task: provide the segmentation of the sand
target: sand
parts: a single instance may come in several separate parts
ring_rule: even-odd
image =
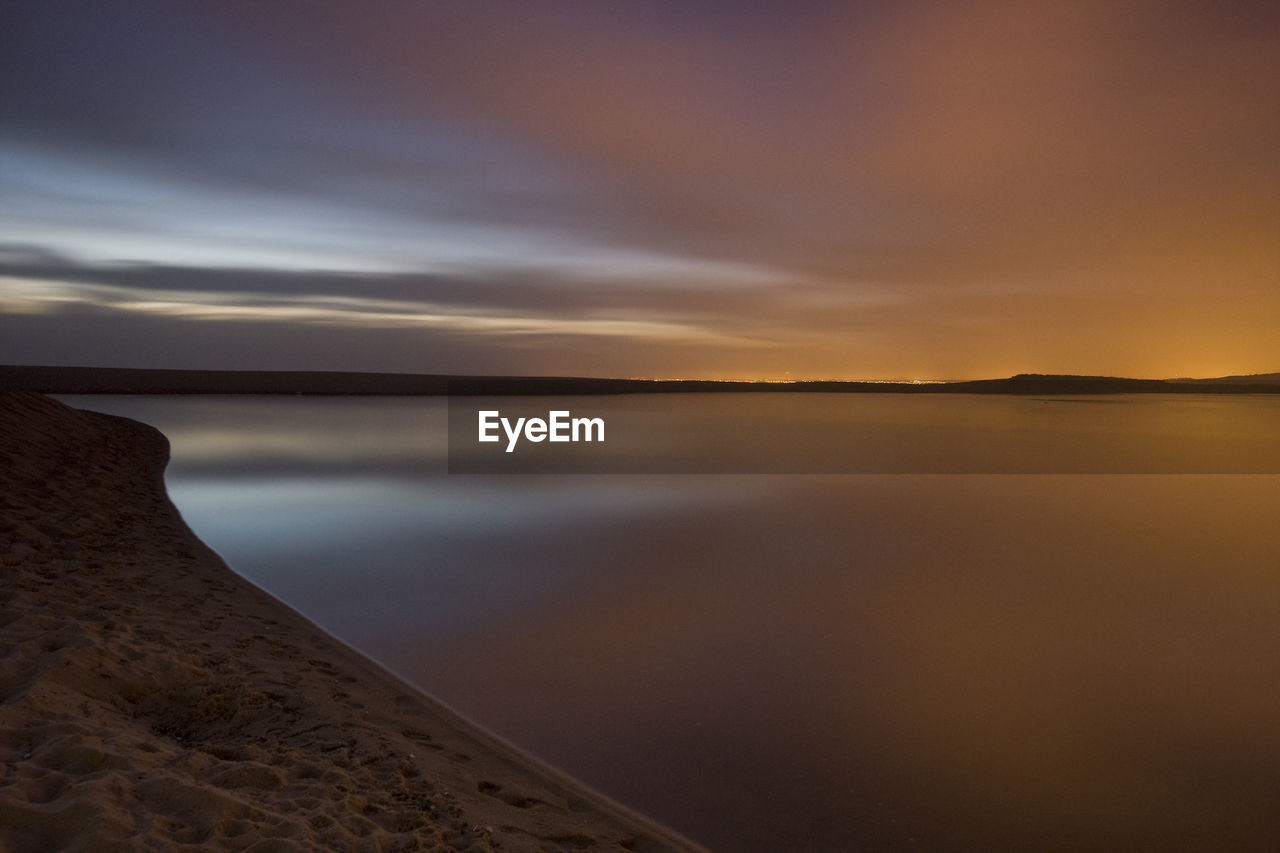
[[[169,444],[157,430],[126,419],[76,410],[36,393],[0,393],[0,851],[232,850],[267,851],[321,850],[616,851],[695,850],[694,845],[599,796],[478,729],[347,647],[234,573],[192,534],[166,496],[162,482]]]

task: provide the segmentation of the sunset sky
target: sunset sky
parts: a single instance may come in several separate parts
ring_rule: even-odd
[[[674,377],[976,378],[1032,371],[1162,377],[1280,371],[1280,3],[1146,2],[620,2],[226,2],[17,0],[0,13],[0,363]]]

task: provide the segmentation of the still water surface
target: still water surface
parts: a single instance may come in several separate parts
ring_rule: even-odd
[[[168,488],[190,526],[240,573],[461,712],[593,785],[719,851],[1207,849],[1266,849],[1280,834],[1280,477],[1273,474],[1189,475],[1044,474],[706,475],[447,475],[445,402],[437,399],[195,398],[77,397],[71,404],[133,417],[161,428],[173,442]],[[789,394],[784,416],[825,424],[832,441],[857,441],[837,398]],[[1274,398],[1228,400],[1214,418],[1258,438],[1279,409]],[[926,398],[912,398],[912,424],[930,416]],[[733,395],[749,419],[754,395]],[[1080,419],[1084,407],[1062,405],[1063,418]]]

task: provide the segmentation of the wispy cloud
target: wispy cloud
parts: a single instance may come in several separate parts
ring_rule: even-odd
[[[9,314],[54,314],[68,306],[186,321],[233,323],[272,323],[339,326],[349,329],[419,329],[488,334],[495,336],[541,335],[561,337],[592,336],[660,342],[693,341],[703,344],[759,345],[763,342],[740,338],[688,323],[642,318],[631,313],[624,317],[594,316],[558,317],[477,306],[459,307],[420,301],[308,293],[298,294],[197,290],[169,290],[67,281],[0,276],[0,310]]]
[[[453,337],[467,320],[467,347],[485,340],[528,372],[580,357],[571,345],[553,358],[557,341],[616,337],[615,363],[641,374],[674,364],[704,373],[801,369],[824,375],[953,375],[1004,368],[1145,374],[1198,373],[1210,362],[1238,373],[1280,363],[1280,274],[1280,157],[1280,15],[1273,4],[1074,3],[1050,8],[1003,0],[964,4],[804,3],[727,7],[664,3],[406,4],[369,8],[336,2],[294,4],[20,3],[0,32],[7,73],[0,82],[0,229],[8,241],[32,244],[72,262],[8,266],[10,278],[77,284],[69,291],[5,296],[68,330],[47,348],[72,359],[83,327],[62,297],[99,316],[127,351],[124,314],[179,324],[345,326],[373,335],[394,326]],[[546,343],[538,352],[510,349],[514,336]],[[663,340],[697,353],[659,355]],[[11,341],[0,357],[30,359]]]

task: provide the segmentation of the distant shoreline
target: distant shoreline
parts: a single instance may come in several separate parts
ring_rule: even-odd
[[[1093,376],[1021,374],[1009,378],[929,383],[825,380],[791,381],[672,380],[534,376],[473,376],[353,372],[182,370],[43,366],[0,366],[0,391],[31,391],[48,394],[233,394],[359,396],[493,396],[682,393],[857,393],[1054,395],[1155,393],[1160,394],[1280,394],[1280,373],[1210,379],[1166,380]]]

